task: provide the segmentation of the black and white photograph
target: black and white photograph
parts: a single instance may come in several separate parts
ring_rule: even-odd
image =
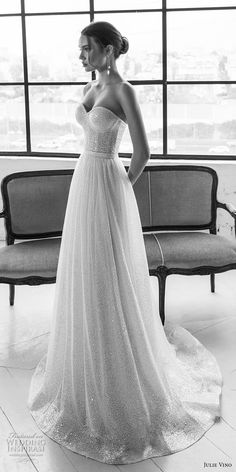
[[[236,0],[0,0],[0,387],[0,472],[171,472],[236,471],[236,35]]]

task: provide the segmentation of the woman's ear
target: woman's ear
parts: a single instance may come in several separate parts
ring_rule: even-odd
[[[106,48],[106,54],[109,56],[111,56],[114,51],[114,49],[113,45],[107,45]]]

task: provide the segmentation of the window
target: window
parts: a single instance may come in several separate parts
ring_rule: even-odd
[[[171,82],[167,88],[167,105],[168,129],[167,152],[177,154],[198,155],[208,156],[221,155],[233,156],[236,152],[236,88],[235,84],[227,82],[236,80],[236,47],[233,37],[234,26],[236,22],[236,9],[218,9],[208,10],[177,10],[168,12],[167,21],[168,54],[167,63],[167,80]],[[203,2],[191,0],[169,0],[168,5],[185,7],[188,3],[192,6],[203,5]],[[234,2],[204,0],[204,5],[231,4]]]
[[[83,87],[92,77],[84,71],[79,60],[78,42],[81,30],[92,20],[103,20],[111,22],[129,39],[130,47],[128,53],[118,59],[118,67],[123,77],[134,85],[141,108],[153,158],[214,158],[235,159],[236,151],[236,44],[234,40],[234,26],[236,22],[236,0],[122,0],[118,2],[106,0],[21,0],[1,0],[0,5],[0,155],[28,155],[75,156],[80,154],[83,146],[83,133],[75,119],[75,109],[82,96]],[[120,149],[121,155],[131,156],[132,145],[127,128]]]

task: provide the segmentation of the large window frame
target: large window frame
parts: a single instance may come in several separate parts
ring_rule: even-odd
[[[0,156],[25,156],[34,157],[38,156],[45,157],[78,157],[81,155],[73,152],[37,152],[31,150],[31,131],[30,114],[29,91],[29,86],[72,85],[85,85],[88,81],[58,82],[37,82],[29,81],[28,76],[27,44],[26,37],[26,16],[61,15],[89,15],[90,21],[94,21],[94,14],[105,14],[125,13],[160,12],[162,16],[162,79],[144,80],[128,80],[133,85],[146,85],[153,84],[162,86],[163,96],[162,112],[163,124],[163,153],[151,154],[151,159],[160,159],[165,160],[172,159],[177,161],[181,159],[194,160],[235,160],[236,156],[232,155],[216,155],[182,154],[174,154],[168,153],[168,101],[167,97],[168,93],[168,86],[175,85],[203,85],[226,84],[236,85],[236,80],[226,80],[228,81],[214,80],[205,81],[197,80],[192,81],[172,80],[168,80],[167,73],[167,18],[168,12],[200,11],[229,10],[236,10],[236,6],[231,6],[175,8],[167,8],[167,0],[162,0],[162,8],[152,9],[104,10],[94,10],[94,0],[89,0],[90,9],[85,11],[48,12],[32,13],[25,12],[25,0],[20,0],[21,4],[21,13],[1,13],[0,17],[20,17],[22,29],[23,67],[24,80],[21,82],[0,82],[0,86],[24,86],[24,101],[26,134],[26,151],[0,151]],[[125,153],[123,152],[118,154],[122,157],[131,157],[131,153]],[[96,74],[92,72],[91,77],[92,81],[96,78]]]

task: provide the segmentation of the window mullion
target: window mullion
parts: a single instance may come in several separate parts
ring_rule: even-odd
[[[94,0],[90,0],[90,22],[94,21]],[[94,71],[92,71],[91,75],[91,79],[94,80],[96,80],[96,72]]]
[[[167,133],[167,25],[166,4],[166,0],[162,0],[162,9],[163,7],[162,16],[162,52],[163,74],[163,155],[166,156],[168,151],[167,146],[167,138],[168,140]]]
[[[24,0],[21,0],[21,13],[22,31],[22,35],[23,55],[23,59],[24,81],[24,85],[25,107],[26,129],[26,134],[27,152],[31,152],[31,142],[30,121],[29,100],[29,94],[28,73],[27,51],[26,36],[26,32],[25,11],[25,4]]]

